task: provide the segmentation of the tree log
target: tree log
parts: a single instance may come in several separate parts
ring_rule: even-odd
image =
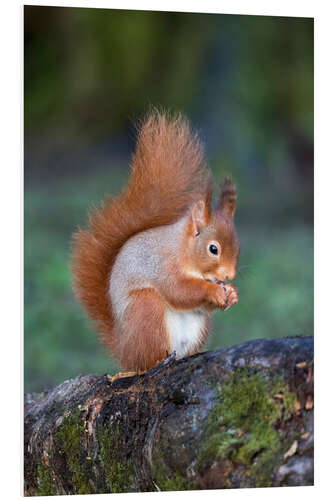
[[[143,374],[114,380],[107,375],[78,376],[45,393],[25,395],[25,492],[26,496],[45,495],[256,487],[313,484],[313,337],[288,338],[255,340],[225,349],[201,353],[178,361],[172,356],[150,371]]]

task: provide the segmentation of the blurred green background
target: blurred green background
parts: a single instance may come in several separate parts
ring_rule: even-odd
[[[241,245],[239,271],[236,281],[240,299],[239,304],[227,312],[214,313],[214,327],[207,349],[215,349],[251,339],[313,333],[313,19],[253,16],[219,15],[24,6],[25,153],[25,391],[42,390],[82,373],[114,373],[119,369],[100,345],[88,319],[73,296],[69,266],[70,238],[78,226],[85,224],[88,209],[111,193],[116,193],[126,183],[129,162],[135,143],[134,121],[142,116],[151,104],[185,112],[200,132],[206,146],[208,160],[217,180],[231,173],[238,184],[239,201],[236,219]]]

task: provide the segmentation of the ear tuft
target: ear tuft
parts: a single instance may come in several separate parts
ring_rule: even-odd
[[[209,207],[202,198],[194,204],[191,211],[193,230],[194,236],[197,236],[206,225],[207,227],[209,220]]]
[[[233,219],[235,214],[237,197],[237,190],[235,185],[230,177],[226,177],[221,187],[220,195],[218,205],[218,209],[224,212],[229,218]]]

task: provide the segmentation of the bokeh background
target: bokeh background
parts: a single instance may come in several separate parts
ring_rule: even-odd
[[[231,173],[238,184],[239,200],[236,219],[241,245],[241,254],[236,284],[239,290],[240,303],[227,312],[214,313],[214,328],[207,349],[219,348],[251,339],[313,333],[313,19],[180,13],[24,6],[25,231],[25,391],[39,391],[82,373],[115,373],[118,368],[99,343],[91,324],[72,294],[69,258],[71,237],[76,228],[86,224],[87,210],[107,195],[118,192],[126,182],[129,162],[135,143],[135,120],[143,116],[151,104],[186,112],[205,142],[209,163],[217,180]]]

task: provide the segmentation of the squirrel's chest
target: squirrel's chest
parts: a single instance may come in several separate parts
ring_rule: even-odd
[[[195,348],[202,338],[206,324],[206,315],[199,309],[188,311],[179,311],[174,309],[168,308],[166,312],[166,324],[169,335],[170,341],[171,352],[175,351],[178,358],[185,356]]]

